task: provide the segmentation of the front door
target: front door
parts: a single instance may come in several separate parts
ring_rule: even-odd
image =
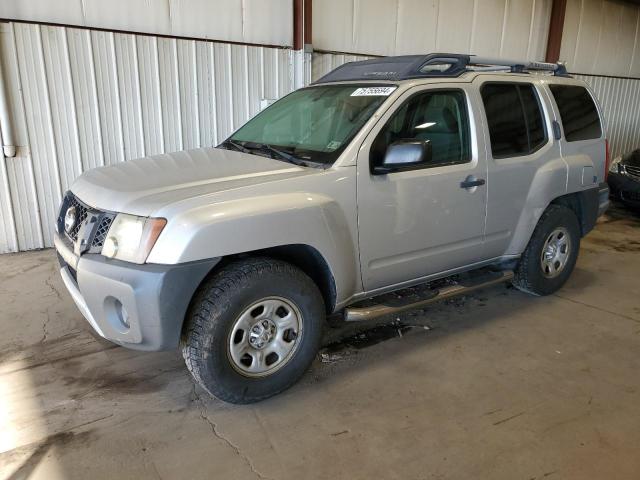
[[[358,176],[357,187],[360,254],[364,289],[369,291],[414,280],[474,263],[483,259],[483,239],[486,211],[486,155],[484,147],[480,148],[477,132],[478,119],[469,97],[475,93],[468,87],[457,84],[439,84],[426,87],[416,87],[405,92],[385,114],[368,136],[358,154]],[[417,169],[377,175],[371,173],[370,162],[379,162],[390,144],[401,139],[416,139],[430,141],[432,150],[431,162]],[[469,180],[480,185],[468,187]]]

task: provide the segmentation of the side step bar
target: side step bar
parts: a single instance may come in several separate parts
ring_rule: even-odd
[[[387,315],[396,314],[408,310],[417,309],[436,302],[472,292],[476,290],[505,282],[512,279],[515,274],[510,270],[495,272],[488,275],[484,275],[441,288],[442,289],[428,290],[426,295],[422,294],[423,298],[405,303],[398,304],[398,301],[386,302],[360,307],[349,307],[345,309],[345,320],[350,322],[359,321],[370,320]]]

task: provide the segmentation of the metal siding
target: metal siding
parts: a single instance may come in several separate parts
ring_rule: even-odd
[[[140,88],[140,79],[135,35],[115,34],[114,39],[117,79],[117,86],[119,94],[122,138],[123,146],[123,158],[127,160],[141,157],[145,155],[142,120]]]
[[[560,59],[566,62],[570,70],[590,75],[600,75],[640,77],[640,9],[640,5],[635,5],[630,2],[620,2],[616,0],[568,0],[561,46]]]
[[[313,82],[328,73],[342,64],[354,61],[366,60],[373,57],[365,56],[347,55],[328,53],[312,53],[310,77]]]
[[[92,168],[104,165],[104,160],[97,89],[92,50],[91,32],[87,30],[75,29],[67,29],[66,33],[73,95],[73,106],[76,116],[75,120],[77,128],[80,151],[80,159],[83,171]]]
[[[397,0],[392,2],[387,0],[326,0],[313,3],[313,44],[318,50],[376,55],[391,55],[425,53],[437,51],[464,53],[510,58],[515,57],[536,60],[544,60],[546,43],[552,0]]]
[[[0,0],[3,18],[35,22],[54,23],[103,29],[185,37],[274,45],[291,46],[293,35],[293,2],[287,0],[81,0]]]
[[[160,81],[158,51],[158,38],[149,36],[136,36],[139,83],[140,88],[142,135],[146,155],[154,155],[164,152],[164,143],[162,109],[162,102],[160,92]]]
[[[640,79],[604,77],[587,75],[573,75],[577,78],[584,81],[591,86],[603,111],[605,127],[610,144],[611,152],[613,157],[627,153],[640,147],[640,99]]]
[[[4,36],[0,50],[5,68],[15,130],[19,145],[17,157],[5,159],[0,174],[0,253],[52,246],[52,233],[61,195],[82,171],[147,155],[217,144],[261,109],[262,100],[277,98],[310,81],[310,65],[295,73],[296,63],[311,58],[310,54],[283,49],[226,44],[217,42],[186,40],[33,24],[9,23],[0,26]]]
[[[214,50],[215,88],[215,96],[218,100],[216,104],[217,138],[218,143],[228,136],[233,130],[233,111],[234,107],[233,96],[233,85],[231,77],[231,45],[225,44],[214,44]]]
[[[108,32],[91,31],[91,43],[96,82],[96,94],[100,123],[100,130],[102,134],[103,160],[105,165],[115,164],[125,159],[121,105],[120,100],[120,90],[118,82],[118,74],[116,58],[114,33]]]
[[[177,43],[176,39],[158,38],[158,45],[159,68],[161,105],[163,116],[163,136],[164,140],[163,151],[173,152],[183,149],[182,128],[180,97],[180,88],[178,72],[177,49]]]
[[[0,245],[0,253],[37,248],[44,246],[39,215],[32,164],[32,158],[29,149],[18,147],[15,158],[3,158],[2,177],[3,175],[2,192],[4,198],[8,198],[0,207],[3,211],[3,221],[9,224],[3,224],[3,231],[8,232]],[[15,33],[12,24],[0,24],[0,32],[2,36],[0,43],[0,53],[2,57],[5,83],[9,92],[22,92],[19,68],[14,67],[18,64],[18,56],[15,39]],[[19,95],[9,95],[10,116],[14,124],[14,135],[19,146],[28,144],[28,140],[23,97]]]
[[[37,25],[16,25],[15,33],[18,61],[18,69],[21,81],[27,128],[28,128],[29,148],[31,154],[40,223],[44,245],[52,244],[52,224],[48,219],[55,218],[61,199],[62,191],[59,165],[55,142],[48,81],[55,82],[55,78],[47,78],[41,31],[41,27]]]
[[[204,147],[211,146],[217,144],[216,105],[215,86],[214,53],[213,43],[207,43],[199,42],[196,46],[197,90],[199,93],[199,119],[200,145]]]

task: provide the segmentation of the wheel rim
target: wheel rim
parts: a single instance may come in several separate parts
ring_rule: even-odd
[[[559,275],[564,269],[570,256],[571,245],[570,240],[570,236],[568,230],[563,227],[559,227],[553,230],[547,238],[542,249],[541,258],[541,266],[544,276],[548,278],[553,278]]]
[[[302,338],[302,316],[297,306],[290,301],[281,297],[268,297],[254,303],[243,311],[235,321],[231,329],[227,343],[229,360],[234,369],[243,375],[249,377],[258,377],[270,375],[286,365],[292,358]]]

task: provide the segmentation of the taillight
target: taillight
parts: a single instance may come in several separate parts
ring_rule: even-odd
[[[605,161],[605,167],[604,180],[607,181],[610,166],[611,160],[609,144],[608,139],[605,139],[605,147],[606,151],[605,156],[606,154]]]

